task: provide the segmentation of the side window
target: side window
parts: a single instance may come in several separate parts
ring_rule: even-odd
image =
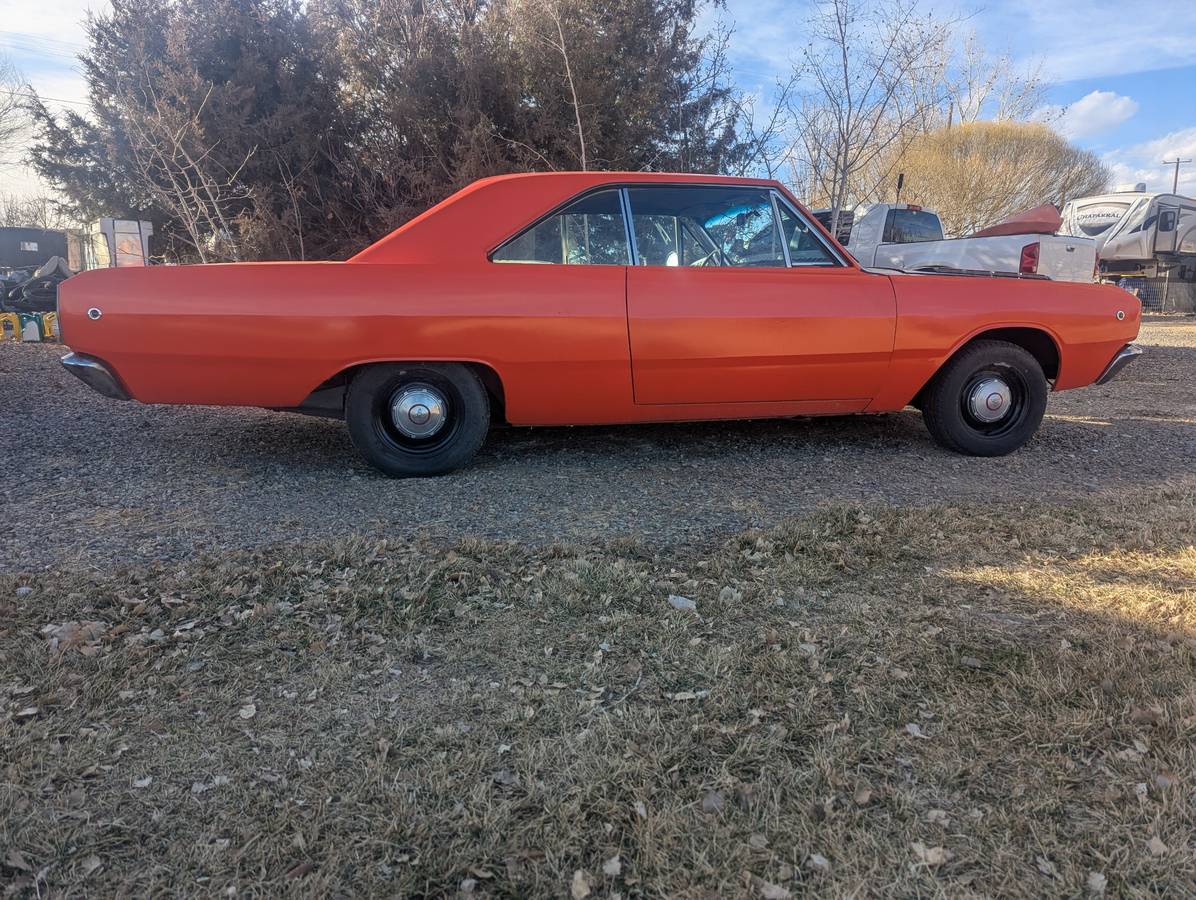
[[[804,266],[834,266],[838,263],[823,242],[815,233],[806,222],[802,221],[787,205],[777,200],[782,232],[789,248],[790,263],[795,267]]]
[[[491,257],[493,262],[586,265],[628,265],[630,256],[624,219],[618,189],[598,191],[581,198],[558,213],[532,226],[500,247]]]
[[[714,266],[763,267],[786,267],[781,234],[774,218],[770,194],[766,189],[711,186],[636,187],[627,190],[640,265],[705,267]]]

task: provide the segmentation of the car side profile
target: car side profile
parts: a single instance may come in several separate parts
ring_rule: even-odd
[[[768,180],[690,175],[585,172],[500,176],[472,184],[345,262],[276,262],[97,270],[69,279],[60,290],[59,319],[68,368],[105,396],[149,403],[254,406],[341,417],[364,458],[389,476],[433,475],[464,466],[482,444],[493,420],[520,426],[607,424],[892,412],[914,405],[941,446],[963,453],[994,457],[1022,447],[1039,428],[1049,392],[1106,382],[1138,354],[1139,301],[1120,289],[999,273],[917,274],[861,267],[780,183]]]

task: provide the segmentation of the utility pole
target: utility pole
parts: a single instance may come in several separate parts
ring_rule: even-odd
[[[1178,181],[1180,168],[1181,164],[1191,163],[1193,160],[1190,158],[1186,159],[1178,158],[1178,156],[1175,160],[1163,161],[1163,165],[1174,165],[1175,169],[1173,181],[1173,194],[1178,194]]]

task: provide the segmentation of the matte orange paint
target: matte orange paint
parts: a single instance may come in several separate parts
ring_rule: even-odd
[[[841,268],[719,268],[521,265],[489,262],[489,253],[507,238],[577,194],[602,185],[704,183],[774,187],[798,205],[781,184],[765,180],[649,173],[556,173],[495,177],[474,183],[344,263],[278,262],[95,270],[68,280],[60,287],[60,330],[72,350],[107,362],[134,398],[141,402],[296,407],[323,382],[356,365],[389,361],[468,361],[489,366],[501,379],[508,421],[518,425],[587,424],[891,411],[904,407],[956,349],[985,330],[1014,326],[1038,329],[1051,336],[1062,358],[1056,390],[1088,385],[1139,329],[1141,309],[1136,298],[1116,288],[1034,280],[905,274],[862,270],[853,260]],[[97,322],[86,317],[90,306],[103,310]]]

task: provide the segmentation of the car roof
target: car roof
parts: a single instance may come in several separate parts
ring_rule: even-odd
[[[525,173],[495,176],[475,181],[351,258],[350,262],[389,263],[450,263],[479,253],[485,255],[505,240],[568,200],[586,191],[605,186],[645,184],[702,184],[771,187],[783,191],[784,187],[772,179],[686,173],[589,171],[577,172]]]

